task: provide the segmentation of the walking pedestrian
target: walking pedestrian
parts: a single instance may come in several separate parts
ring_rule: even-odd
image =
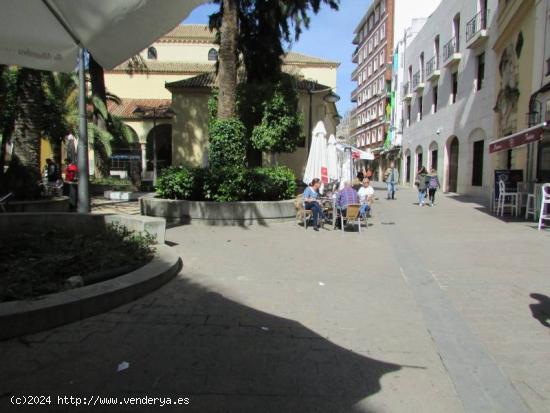
[[[430,169],[430,174],[428,174],[428,189],[429,203],[430,207],[433,207],[435,202],[435,196],[436,192],[441,186],[440,187],[440,182],[438,178],[437,172],[435,168]]]
[[[384,174],[384,180],[387,185],[387,199],[395,199],[395,187],[398,182],[399,178],[399,173],[395,166],[394,161],[391,161],[389,169],[388,167]]]
[[[426,169],[423,165],[418,172],[415,181],[415,185],[417,186],[418,192],[419,206],[424,207],[425,200],[428,184],[428,177]]]

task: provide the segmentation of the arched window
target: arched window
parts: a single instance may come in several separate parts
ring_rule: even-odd
[[[216,49],[213,48],[209,50],[208,55],[208,60],[211,61],[217,61],[218,59],[218,53]]]
[[[157,60],[157,51],[155,47],[149,47],[147,53],[147,58],[150,60]]]

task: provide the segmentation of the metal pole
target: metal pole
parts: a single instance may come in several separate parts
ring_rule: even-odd
[[[152,131],[153,133],[152,137],[153,143],[153,185],[156,186],[157,180],[157,152],[156,131],[156,111],[157,110],[153,109],[153,120],[154,126]]]
[[[89,182],[89,171],[88,148],[87,123],[86,104],[85,66],[84,61],[85,52],[83,48],[79,48],[79,63],[78,67],[79,83],[79,95],[78,99],[79,115],[79,138],[77,152],[78,182],[78,197],[77,212],[82,213],[90,213]]]

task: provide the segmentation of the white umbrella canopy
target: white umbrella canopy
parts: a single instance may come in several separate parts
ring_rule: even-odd
[[[327,146],[326,137],[327,133],[323,122],[319,121],[314,129],[312,133],[312,141],[303,180],[305,184],[309,185],[314,178],[320,178],[324,183],[328,183],[327,166]]]
[[[87,49],[104,68],[110,69],[136,54],[175,27],[196,7],[208,0],[0,0],[0,64],[13,64],[38,69],[54,71],[70,72],[75,71],[79,47]]]
[[[337,142],[335,135],[331,134],[328,141],[327,156],[327,161],[328,177],[330,182],[338,181],[340,180],[341,172],[340,164],[338,160],[338,154],[336,146]]]

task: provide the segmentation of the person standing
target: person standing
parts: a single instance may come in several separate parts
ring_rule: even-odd
[[[46,158],[46,164],[47,177],[48,183],[52,184],[54,183],[60,178],[59,169],[57,165],[53,160],[48,158],[47,160]]]
[[[321,182],[319,178],[314,178],[311,182],[309,186],[304,190],[303,197],[305,210],[311,210],[313,216],[314,230],[317,231],[319,230],[319,219],[324,220],[326,219],[319,201],[319,189],[321,185]]]
[[[391,161],[389,169],[388,167],[384,174],[384,180],[387,185],[387,199],[395,199],[395,187],[398,182],[399,178],[399,173],[395,166],[394,161]]]
[[[441,187],[440,182],[438,178],[437,172],[435,168],[432,168],[429,175],[428,173],[428,188],[429,204],[432,208],[435,202],[435,196],[437,189]]]
[[[418,188],[418,192],[419,206],[423,207],[425,202],[426,193],[428,185],[428,177],[426,169],[423,165],[417,175],[415,180],[415,184]]]
[[[66,160],[65,177],[65,181],[69,182],[73,182],[76,181],[78,170],[77,166],[69,159],[71,158],[67,158]]]

